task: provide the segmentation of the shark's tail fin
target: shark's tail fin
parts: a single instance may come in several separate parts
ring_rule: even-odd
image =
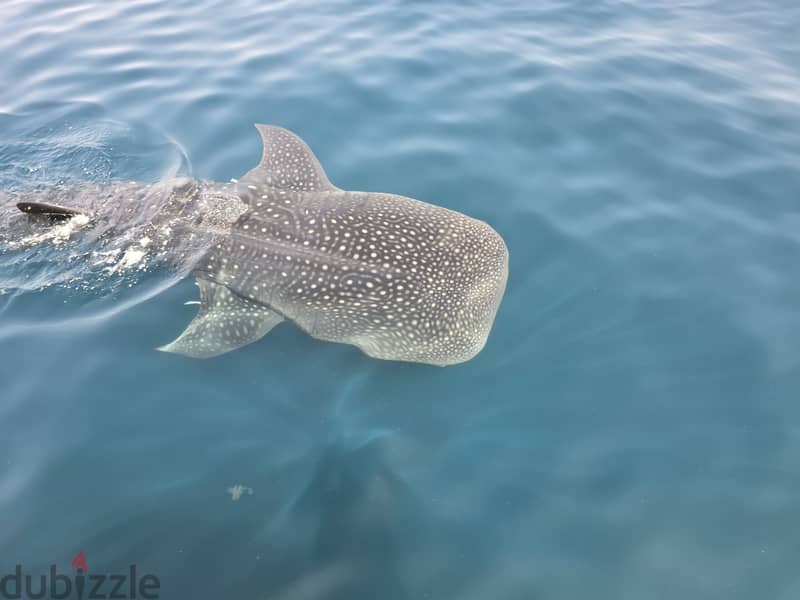
[[[84,214],[79,210],[47,203],[35,202],[19,202],[16,205],[19,210],[27,214],[39,216],[48,218],[52,221],[65,221],[77,215]]]

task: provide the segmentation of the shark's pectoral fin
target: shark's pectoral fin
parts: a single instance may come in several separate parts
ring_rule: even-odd
[[[295,134],[281,127],[259,124],[255,125],[262,139],[263,150],[261,162],[253,169],[244,175],[239,181],[240,196],[247,198],[248,192],[257,186],[266,185],[276,189],[299,192],[308,191],[334,191],[338,189],[329,181],[320,163],[306,143]]]
[[[208,358],[225,353],[256,341],[265,335],[276,325],[283,320],[281,316],[264,306],[253,302],[237,295],[224,286],[206,280],[198,279],[200,291],[200,308],[197,315],[177,339],[157,350],[175,353],[197,358]]]

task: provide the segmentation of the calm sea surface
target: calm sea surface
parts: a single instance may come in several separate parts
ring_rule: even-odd
[[[512,258],[508,290],[485,350],[469,363],[444,369],[369,359],[353,347],[318,342],[283,324],[258,343],[213,360],[198,361],[156,352],[192,319],[197,287],[157,268],[101,269],[69,238],[27,248],[10,247],[13,206],[0,204],[0,574],[45,574],[52,563],[65,574],[81,549],[91,573],[126,573],[129,565],[160,577],[160,598],[293,600],[800,599],[800,29],[800,5],[795,0],[478,2],[189,0],[3,0],[0,4],[0,191],[70,181],[159,180],[179,173],[225,181],[250,169],[261,156],[255,121],[285,126],[305,138],[339,188],[399,193],[455,209],[489,222],[506,240]]]

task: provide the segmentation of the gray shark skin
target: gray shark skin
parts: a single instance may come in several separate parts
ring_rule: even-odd
[[[174,254],[172,262],[196,276],[201,295],[199,312],[178,339],[158,349],[201,359],[220,355],[260,339],[282,320],[291,321],[316,339],[355,345],[371,357],[443,366],[464,362],[477,354],[485,344],[506,286],[509,254],[501,237],[486,223],[444,208],[393,194],[346,191],[333,187],[310,148],[297,135],[277,126],[256,125],[263,142],[262,162],[237,182],[227,184],[180,179],[128,190],[88,194],[96,200],[84,207],[59,197],[55,204],[105,220],[107,228],[127,227],[132,219],[143,219],[155,244]],[[27,210],[41,210],[60,219],[64,208],[48,209],[27,203]],[[47,198],[27,198],[29,202],[47,203]],[[129,195],[134,201],[116,200]]]

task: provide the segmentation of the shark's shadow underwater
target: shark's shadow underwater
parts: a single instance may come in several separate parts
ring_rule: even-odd
[[[355,345],[372,357],[445,366],[466,361],[483,349],[505,289],[508,273],[508,251],[501,237],[487,224],[454,211],[394,194],[344,191],[331,184],[313,153],[298,136],[277,126],[256,125],[264,143],[261,163],[238,181],[219,183],[180,178],[149,185],[132,182],[101,186],[91,184],[33,192],[18,198],[17,207],[34,221],[55,226],[80,220],[85,226],[83,233],[107,236],[136,227],[141,245],[131,261],[147,248],[158,250],[181,275],[195,274],[200,291],[200,310],[183,334],[160,350],[201,358],[219,355],[260,339],[282,320],[292,321],[314,338]]]

